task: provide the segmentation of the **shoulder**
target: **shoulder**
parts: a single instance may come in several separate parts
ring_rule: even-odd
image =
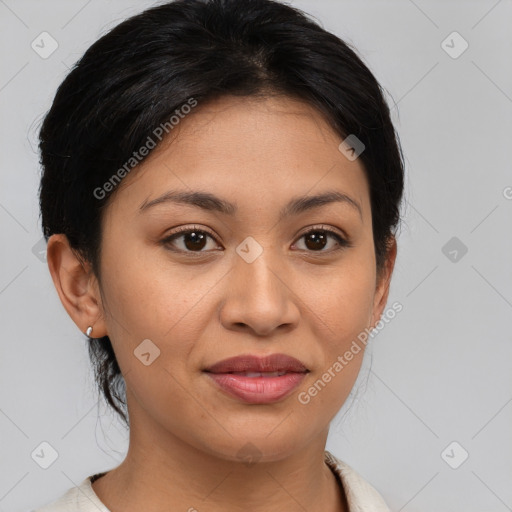
[[[340,478],[347,500],[349,507],[349,512],[390,512],[390,510],[377,490],[349,465],[336,457],[326,450],[325,453],[325,461]]]
[[[69,489],[59,498],[31,512],[110,512],[94,492],[91,483],[99,474],[89,476],[82,481],[79,485]]]

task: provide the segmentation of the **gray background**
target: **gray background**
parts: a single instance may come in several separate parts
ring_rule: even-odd
[[[388,306],[399,300],[404,309],[374,338],[352,396],[332,423],[327,448],[354,467],[380,491],[393,511],[512,511],[512,328],[512,167],[511,163],[512,111],[512,2],[507,0],[453,1],[400,0],[388,1],[303,0],[291,2],[316,17],[324,27],[352,43],[387,91],[407,160],[407,177],[399,251]],[[39,172],[35,141],[40,122],[68,69],[97,38],[119,22],[155,2],[143,1],[28,1],[0,0],[0,25],[2,73],[0,78],[1,130],[0,220],[2,245],[0,256],[0,321],[2,341],[0,363],[0,512],[23,512],[54,499],[90,474],[116,466],[125,457],[127,434],[95,393],[84,338],[62,308],[41,253],[37,195]],[[30,455],[46,440],[58,453],[58,458],[47,470],[40,467]],[[45,30],[59,43],[56,51],[44,60],[30,45]],[[470,46],[455,59],[443,49],[442,41],[456,30]],[[452,53],[462,50],[462,40],[450,37],[443,46]],[[456,469],[461,460],[465,450],[470,456]]]

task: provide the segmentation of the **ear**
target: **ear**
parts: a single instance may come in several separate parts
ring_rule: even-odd
[[[51,276],[63,306],[79,329],[84,333],[90,325],[94,328],[91,337],[99,338],[108,334],[103,316],[103,311],[98,283],[92,271],[90,264],[81,262],[70,247],[67,237],[62,234],[54,234],[49,238],[47,248],[47,260]]]
[[[381,317],[387,302],[388,298],[391,279],[397,255],[397,245],[395,237],[393,235],[388,244],[386,261],[381,273],[377,277],[377,283],[374,302],[371,327],[375,327]]]

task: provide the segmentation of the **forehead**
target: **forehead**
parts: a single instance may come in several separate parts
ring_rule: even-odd
[[[228,96],[198,106],[189,114],[183,117],[166,139],[151,152],[122,182],[114,202],[127,213],[168,190],[195,191],[206,190],[240,205],[251,206],[256,209],[282,208],[282,203],[293,197],[333,190],[349,195],[359,202],[364,214],[369,213],[369,189],[361,159],[350,161],[338,148],[343,138],[334,131],[318,111],[303,101],[283,96],[267,98],[232,97]]]

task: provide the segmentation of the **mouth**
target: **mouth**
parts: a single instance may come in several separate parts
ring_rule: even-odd
[[[300,361],[284,354],[274,354],[264,357],[249,355],[242,355],[220,361],[203,371],[216,386],[216,389],[220,390],[230,396],[251,404],[267,404],[276,402],[285,399],[300,384],[310,370]]]
[[[246,377],[252,378],[259,377],[279,377],[288,373],[294,373],[286,371],[264,372],[256,372],[211,372],[209,373],[223,374],[240,375]]]
[[[212,373],[231,373],[235,374],[246,373],[283,373],[301,373],[309,371],[307,367],[300,361],[294,357],[283,354],[273,354],[265,356],[260,356],[248,354],[244,354],[220,361],[203,370]]]

